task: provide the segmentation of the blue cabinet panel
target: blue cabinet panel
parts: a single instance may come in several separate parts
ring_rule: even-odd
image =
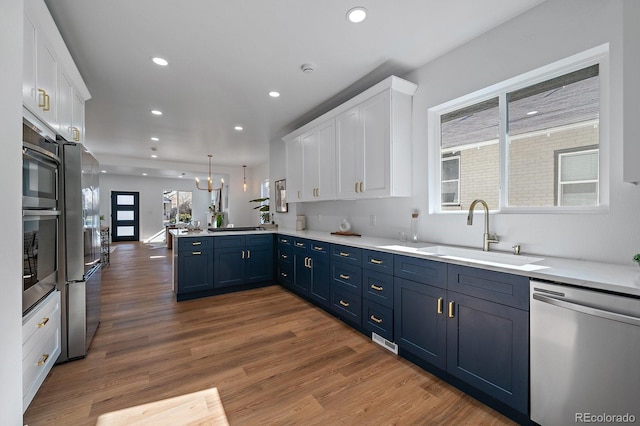
[[[385,306],[380,305],[367,299],[363,299],[363,326],[369,333],[374,332],[379,335],[390,341],[393,341],[393,309]]]
[[[235,247],[228,248],[216,248],[214,258],[214,284],[215,288],[219,288],[243,284],[244,280],[244,260],[242,256],[243,250]]]
[[[363,297],[374,302],[393,309],[393,275],[382,274],[368,269],[363,269]]]
[[[190,250],[188,251],[184,250],[179,253],[177,267],[177,289],[178,293],[187,293],[213,289],[213,250]]]
[[[394,257],[392,254],[371,250],[362,250],[363,260],[362,266],[365,269],[375,270],[376,271],[387,274],[393,274],[394,262]]]
[[[345,291],[349,291],[359,296],[362,294],[362,269],[361,267],[336,261],[331,263],[331,273],[332,285],[337,287]]]
[[[526,277],[513,275],[506,273],[485,270],[457,265],[448,265],[448,279],[447,288],[450,290],[522,309],[529,310],[529,279]]]
[[[415,258],[407,256],[396,255],[394,258],[394,276],[442,288],[446,288],[447,282],[447,264],[430,260]]]
[[[331,307],[333,312],[355,324],[359,327],[362,325],[362,297],[349,292],[331,286]]]

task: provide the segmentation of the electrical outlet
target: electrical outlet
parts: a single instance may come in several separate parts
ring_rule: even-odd
[[[370,216],[370,226],[376,226],[376,215],[372,214]]]

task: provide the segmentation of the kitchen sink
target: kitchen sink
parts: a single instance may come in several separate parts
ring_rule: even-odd
[[[482,264],[491,265],[528,271],[540,269],[544,269],[546,267],[534,264],[544,260],[544,258],[518,255],[508,253],[484,251],[474,249],[445,246],[429,246],[415,249],[417,252],[448,259],[465,261]]]

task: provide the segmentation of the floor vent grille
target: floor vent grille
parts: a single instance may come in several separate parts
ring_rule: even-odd
[[[372,332],[372,341],[378,344],[397,355],[398,353],[398,345],[393,342],[387,340],[381,336],[376,334],[377,333]]]

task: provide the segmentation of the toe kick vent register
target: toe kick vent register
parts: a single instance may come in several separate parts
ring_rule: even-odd
[[[377,333],[372,332],[372,341],[378,344],[397,355],[398,353],[398,348],[397,344],[386,339],[381,336],[376,334]]]

